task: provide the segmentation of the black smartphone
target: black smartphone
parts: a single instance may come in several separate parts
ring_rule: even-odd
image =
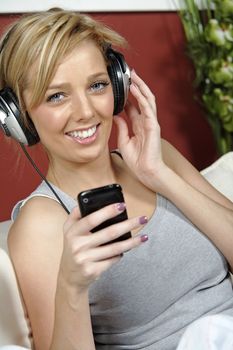
[[[109,185],[80,192],[77,197],[82,218],[110,204],[124,202],[124,199],[121,186],[118,184],[111,184]],[[128,218],[126,209],[116,216],[105,221],[91,230],[92,234],[93,233],[111,225],[122,221]],[[113,241],[109,242],[110,243],[127,239],[131,237],[131,232],[127,232],[118,238]]]

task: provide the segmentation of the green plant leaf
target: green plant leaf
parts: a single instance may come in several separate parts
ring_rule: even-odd
[[[185,5],[179,13],[185,36],[187,41],[186,52],[193,63],[195,71],[194,85],[196,89],[196,94],[198,101],[202,104],[205,109],[205,115],[212,129],[219,154],[222,154],[233,149],[233,23],[233,0],[202,0],[202,9],[199,9],[196,0],[180,0],[181,5]]]

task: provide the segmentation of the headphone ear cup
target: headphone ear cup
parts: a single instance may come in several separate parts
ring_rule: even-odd
[[[109,46],[106,53],[109,63],[108,68],[107,66],[109,76],[112,84],[113,93],[114,97],[114,108],[113,115],[117,115],[122,111],[127,100],[130,82],[130,70],[124,59],[124,56],[120,53],[114,50]]]
[[[123,110],[124,104],[124,93],[121,81],[119,80],[121,80],[118,76],[119,72],[116,69],[116,68],[115,64],[111,63],[108,67],[108,72],[112,85],[113,92],[114,98],[114,108],[113,115],[117,115],[118,114]]]
[[[7,87],[0,91],[0,124],[4,132],[7,136],[11,137],[16,140],[16,141],[25,145],[31,146],[39,142],[39,137],[37,132],[30,118],[28,118],[28,123],[29,123],[28,127],[25,126],[21,115],[22,114],[20,110],[19,105],[17,98],[12,90],[8,87]]]

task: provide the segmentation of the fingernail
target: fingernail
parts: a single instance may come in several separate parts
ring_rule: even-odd
[[[147,216],[141,216],[139,219],[139,223],[142,225],[148,222],[148,220]]]
[[[125,203],[121,202],[123,203],[117,203],[117,205],[116,206],[118,211],[124,211],[126,207]]]
[[[141,238],[140,236],[141,242],[146,242],[148,239],[148,235],[144,234],[146,235],[142,235]]]

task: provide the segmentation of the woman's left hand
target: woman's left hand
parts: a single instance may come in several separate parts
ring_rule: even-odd
[[[139,109],[139,111],[134,105],[128,101],[125,107],[125,111],[132,124],[133,135],[130,136],[127,124],[125,120],[119,116],[113,117],[118,128],[118,148],[124,160],[128,166],[143,183],[148,186],[149,184],[150,177],[156,175],[164,165],[162,158],[161,147],[160,127],[157,120],[157,115],[155,98],[149,88],[139,76],[133,71],[131,74],[132,83],[130,87],[130,91],[137,101]]]

